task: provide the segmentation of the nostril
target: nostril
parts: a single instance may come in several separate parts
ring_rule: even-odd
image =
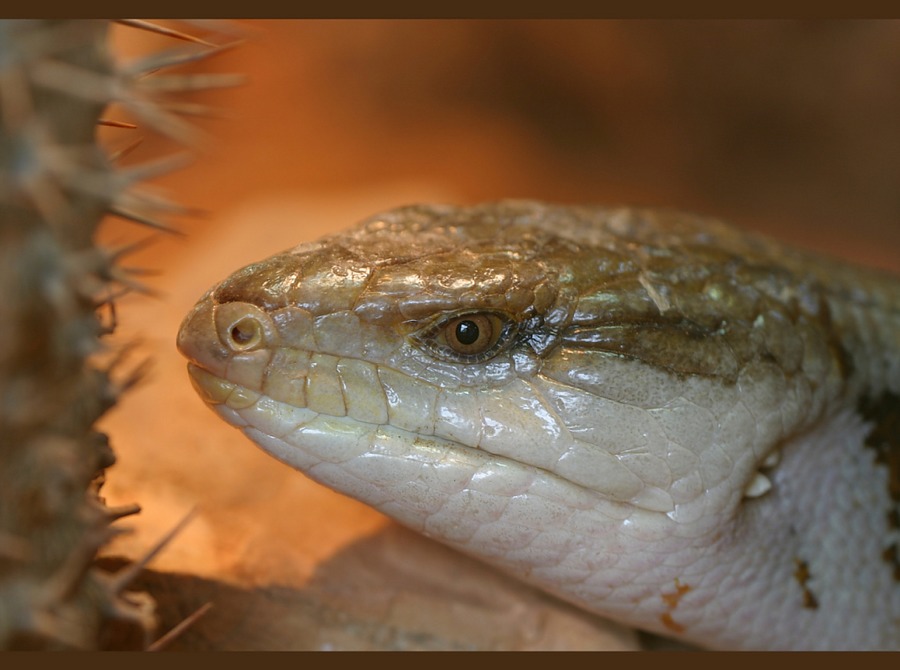
[[[236,350],[241,351],[245,351],[258,345],[262,340],[263,334],[261,325],[257,319],[247,316],[240,319],[232,325],[229,333],[231,346]]]
[[[263,309],[248,303],[230,302],[215,305],[213,319],[219,342],[231,354],[248,352],[278,346],[280,339],[276,326],[271,317]]]

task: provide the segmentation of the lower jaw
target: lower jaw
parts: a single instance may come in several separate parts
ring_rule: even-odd
[[[236,387],[236,385],[217,376],[202,367],[189,362],[187,368],[192,385],[200,397],[209,405],[214,406],[226,402],[228,398]]]

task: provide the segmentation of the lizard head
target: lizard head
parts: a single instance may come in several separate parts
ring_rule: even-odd
[[[776,271],[754,272],[744,260],[762,252],[752,245],[729,249],[728,236],[712,224],[674,215],[663,221],[626,210],[577,209],[511,202],[463,209],[415,205],[376,216],[345,233],[301,246],[241,269],[208,292],[185,319],[177,338],[196,390],[214,411],[270,454],[324,484],[367,503],[416,530],[496,564],[579,603],[647,627],[673,632],[659,612],[659,592],[694,569],[696,592],[702,592],[704,556],[716,548],[745,493],[766,489],[758,469],[805,412],[806,372],[826,381],[832,369],[813,370],[812,347],[827,348],[812,327],[801,330],[803,291],[788,295]]]

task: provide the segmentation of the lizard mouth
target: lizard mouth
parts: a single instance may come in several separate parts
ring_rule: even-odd
[[[224,420],[240,430],[263,450],[320,483],[374,507],[427,534],[428,519],[439,512],[447,500],[469,490],[473,496],[486,496],[498,500],[527,496],[538,490],[541,497],[571,509],[594,508],[602,498],[598,493],[547,470],[442,437],[413,432],[388,424],[367,423],[347,416],[333,416],[289,405],[221,378],[198,365],[189,362],[188,369],[193,385],[206,404]]]
[[[189,362],[187,368],[192,385],[197,393],[206,404],[212,406],[225,403],[237,387],[237,385],[220,378],[193,362]]]
[[[222,378],[195,363],[188,363],[188,371],[193,387],[207,405],[229,423],[249,434],[255,442],[262,436],[279,440],[299,450],[315,451],[325,461],[344,460],[347,449],[336,449],[344,453],[340,457],[317,448],[317,443],[328,443],[333,450],[343,443],[353,442],[360,454],[368,450],[379,451],[379,437],[389,434],[395,439],[400,438],[415,449],[427,449],[432,452],[436,447],[475,455],[480,463],[491,461],[537,470],[526,464],[442,437],[422,434],[387,424],[370,423],[347,416],[336,416],[314,411],[306,407],[296,407]]]
[[[437,447],[477,455],[479,461],[493,460],[525,467],[531,467],[517,461],[500,456],[439,436],[425,435],[387,424],[370,423],[347,416],[336,416],[314,411],[306,407],[296,407],[222,378],[194,363],[188,363],[188,371],[194,388],[206,404],[230,424],[244,431],[256,442],[263,436],[280,441],[297,449],[316,453],[324,461],[344,460],[348,454],[346,444],[351,443],[361,455],[368,450],[387,452],[379,447],[379,437],[390,434],[394,443],[398,437],[415,449],[427,448],[431,452]],[[328,449],[318,449],[319,442]],[[335,455],[336,450],[342,452],[340,456]]]

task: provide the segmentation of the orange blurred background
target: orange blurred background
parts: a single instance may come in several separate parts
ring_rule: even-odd
[[[248,30],[247,43],[202,65],[206,71],[244,73],[248,83],[203,98],[224,112],[226,119],[200,123],[216,142],[191,168],[162,181],[180,201],[216,215],[260,195],[321,197],[409,182],[443,188],[465,203],[511,197],[573,202],[635,203],[682,208],[716,216],[805,245],[887,267],[900,268],[900,21],[386,20],[259,20],[235,22]],[[117,28],[114,45],[124,58],[157,45],[171,47],[173,41]],[[136,161],[166,147],[151,141],[132,156]],[[204,222],[192,221],[184,226],[194,237],[207,234]]]

